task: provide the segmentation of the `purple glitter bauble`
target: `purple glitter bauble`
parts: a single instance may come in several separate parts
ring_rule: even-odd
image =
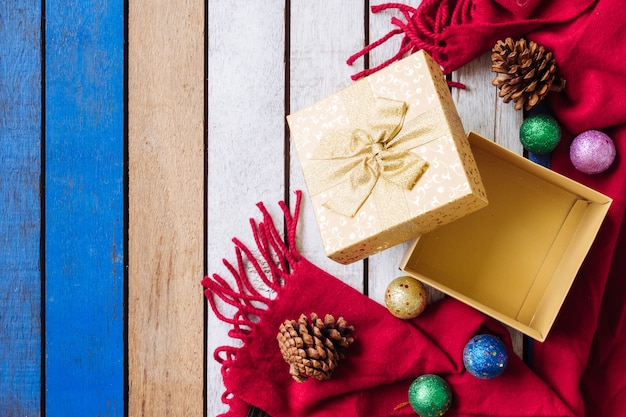
[[[474,376],[481,379],[492,379],[502,374],[506,368],[508,363],[508,354],[504,343],[498,338],[492,335],[486,334],[482,334],[474,337],[468,342],[463,351],[463,359],[464,365],[468,372]]]
[[[580,134],[574,138],[570,146],[570,158],[575,168],[580,171],[586,174],[597,174],[602,172],[609,168],[615,159],[616,153],[615,145],[610,137],[602,132],[594,130],[590,130]]]

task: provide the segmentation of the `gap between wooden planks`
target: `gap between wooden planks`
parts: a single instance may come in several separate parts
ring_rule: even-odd
[[[203,272],[204,246],[204,152],[205,2],[200,0],[129,0],[128,13],[128,98],[129,216],[128,351],[128,416],[202,416],[204,412],[204,307],[200,281]]]

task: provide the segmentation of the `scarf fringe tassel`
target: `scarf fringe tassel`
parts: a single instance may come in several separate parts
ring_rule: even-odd
[[[263,216],[262,221],[257,223],[254,219],[249,219],[259,255],[255,256],[251,250],[238,239],[234,238],[236,265],[223,258],[224,264],[233,279],[229,282],[216,273],[201,280],[205,295],[216,317],[232,326],[228,334],[232,339],[238,339],[245,344],[246,339],[269,305],[272,299],[263,293],[277,293],[291,275],[291,269],[302,258],[296,248],[296,231],[302,193],[299,189],[296,193],[296,201],[293,216],[285,202],[281,201],[279,205],[284,215],[286,234],[285,241],[278,231],[269,213],[263,203],[256,204]],[[240,348],[232,346],[219,346],[214,353],[214,359],[223,366],[221,370],[223,377],[236,358],[237,352]],[[265,288],[261,289],[254,285],[249,275],[250,267],[259,278]],[[226,404],[231,404],[232,394],[226,391],[222,396],[222,401]],[[234,307],[236,311],[231,318],[221,310],[228,306]],[[221,300],[222,306],[218,305]]]
[[[423,49],[437,61],[442,67],[444,74],[447,75],[457,69],[448,59],[446,52],[446,45],[443,35],[445,28],[449,26],[469,21],[471,17],[471,1],[465,0],[455,2],[436,0],[424,0],[417,8],[405,4],[389,3],[371,6],[371,10],[373,14],[390,9],[396,9],[403,15],[405,22],[395,17],[391,17],[391,24],[397,27],[385,35],[348,58],[347,64],[352,65],[357,60],[395,36],[403,34],[404,35],[397,53],[377,66],[365,69],[351,76],[353,81],[376,72],[401,59],[406,55]],[[450,87],[465,88],[463,84],[448,80]]]

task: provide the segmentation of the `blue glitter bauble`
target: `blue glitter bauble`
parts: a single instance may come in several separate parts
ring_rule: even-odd
[[[448,384],[444,379],[437,375],[431,374],[426,374],[415,379],[409,388],[408,392],[409,402],[414,411],[421,417],[438,417],[447,412],[450,407],[452,400],[452,393]]]
[[[474,337],[468,342],[463,351],[463,359],[464,365],[468,372],[474,376],[481,379],[491,379],[501,375],[504,371],[508,363],[508,354],[504,343],[498,338],[492,335],[486,334],[482,334]]]

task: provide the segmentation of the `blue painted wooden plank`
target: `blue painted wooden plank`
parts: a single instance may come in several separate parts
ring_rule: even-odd
[[[46,417],[77,416],[122,416],[124,412],[124,268],[125,227],[124,204],[125,194],[124,83],[124,0],[46,0],[45,5],[45,243],[45,278],[46,360],[45,367]]]
[[[524,336],[523,341],[523,358],[524,362],[530,366],[532,366],[533,358],[533,347],[534,343],[533,339],[528,336]],[[543,154],[537,154],[530,152],[527,153],[527,158],[532,161],[549,169],[550,169],[551,165],[551,153]]]
[[[0,416],[38,416],[40,412],[41,371],[41,290],[40,247],[41,204],[40,200],[41,160],[41,1],[22,0],[0,1]]]
[[[550,153],[546,154],[536,154],[529,152],[528,153],[527,158],[532,161],[547,168],[550,168],[551,162],[551,155]]]

